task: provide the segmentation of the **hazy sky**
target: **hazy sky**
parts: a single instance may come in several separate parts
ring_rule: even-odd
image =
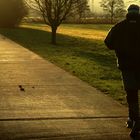
[[[101,13],[102,9],[101,7],[100,9],[100,4],[101,0],[94,0],[94,8],[93,6],[94,12],[97,12],[97,14],[100,10]],[[131,4],[140,4],[140,1],[139,3],[137,2],[135,1],[137,0],[124,0],[126,7],[126,9],[128,5]],[[93,0],[88,0],[91,2]],[[134,2],[129,2],[129,1],[133,1]]]

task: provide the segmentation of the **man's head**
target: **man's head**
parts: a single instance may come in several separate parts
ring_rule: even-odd
[[[139,14],[140,12],[140,7],[137,5],[133,4],[129,6],[128,9],[128,14]]]

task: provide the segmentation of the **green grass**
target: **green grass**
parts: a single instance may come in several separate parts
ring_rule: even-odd
[[[57,35],[58,45],[56,46],[50,44],[51,36],[50,32],[48,31],[48,27],[44,25],[23,25],[23,27],[15,29],[0,29],[0,33],[6,36],[22,45],[26,48],[57,65],[62,68],[68,71],[72,74],[87,82],[94,87],[109,95],[123,104],[126,104],[125,99],[125,95],[123,89],[121,80],[120,71],[116,67],[116,59],[114,53],[106,48],[103,42],[103,38],[99,38],[100,34],[104,37],[107,33],[107,31],[112,27],[109,25],[65,25],[60,26],[58,37]],[[89,30],[86,34],[82,34]],[[74,34],[76,30],[77,34]]]

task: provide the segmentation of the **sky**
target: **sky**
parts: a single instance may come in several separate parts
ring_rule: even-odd
[[[102,12],[102,7],[101,9],[100,4],[101,0],[94,0],[94,6],[93,8],[90,4],[91,10],[92,8],[94,12],[98,13]],[[129,4],[140,4],[140,1],[139,3],[135,1],[138,1],[136,0],[124,0],[126,7],[127,8]],[[89,0],[89,3],[92,3],[92,0]],[[133,2],[128,2],[131,1]]]

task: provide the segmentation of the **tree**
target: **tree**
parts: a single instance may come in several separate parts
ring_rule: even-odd
[[[81,20],[81,18],[85,16],[85,13],[88,8],[88,4],[87,0],[75,0],[75,6],[74,11],[76,11],[79,17],[79,23]]]
[[[102,0],[100,4],[102,5],[100,5],[103,9],[110,17],[111,23],[113,23],[114,18],[118,16],[123,16],[125,14],[125,10],[124,7],[125,9],[124,1],[122,0]]]
[[[90,10],[88,3],[88,1],[86,0],[75,0],[75,1],[72,6],[70,13],[66,21],[72,22],[76,22],[81,23],[82,20],[81,19],[86,17],[87,15],[87,14],[91,13]]]
[[[52,44],[56,44],[56,34],[58,26],[66,19],[70,12],[75,0],[30,0],[28,1],[26,0],[26,1],[30,7],[34,8],[35,9],[40,11],[45,23],[51,27],[52,33]],[[30,2],[32,1],[32,3]]]
[[[0,0],[0,27],[14,27],[18,25],[22,19],[27,13],[27,10],[25,6],[23,1],[21,0]]]

